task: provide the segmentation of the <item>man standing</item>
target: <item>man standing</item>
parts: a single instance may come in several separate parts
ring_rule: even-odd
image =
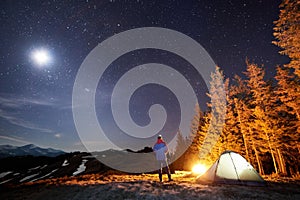
[[[159,135],[157,139],[157,141],[153,148],[154,153],[155,151],[157,161],[158,163],[158,171],[160,182],[162,182],[162,175],[163,171],[162,171],[164,167],[166,168],[168,176],[168,180],[172,182],[170,170],[168,164],[166,156],[167,151],[168,153],[168,148],[161,135]]]

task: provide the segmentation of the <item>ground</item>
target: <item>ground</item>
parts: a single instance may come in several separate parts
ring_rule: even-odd
[[[107,173],[103,174],[86,175],[44,180],[17,185],[8,185],[0,187],[0,199],[41,199],[45,200],[50,199],[78,199],[82,200],[87,199],[140,199],[273,199],[300,199],[300,185],[299,181],[284,180],[268,181],[267,185],[263,187],[259,187],[234,185],[208,185],[198,184],[195,180],[195,176],[190,176],[183,172],[178,172],[171,177],[175,180],[169,183],[165,174],[163,183],[158,182],[158,177],[154,174],[128,175],[119,175]]]

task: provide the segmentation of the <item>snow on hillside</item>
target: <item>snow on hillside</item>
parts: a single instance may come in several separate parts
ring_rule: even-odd
[[[35,167],[28,169],[29,172],[40,168],[42,166],[39,166]]]
[[[2,178],[6,176],[7,175],[13,173],[10,171],[6,172],[4,172],[0,173],[0,178]]]
[[[38,173],[36,174],[34,174],[27,176],[20,180],[20,182],[23,182],[29,180],[38,175],[40,174]]]
[[[0,185],[3,184],[4,184],[14,179],[12,178],[5,180],[1,182],[0,181]]]
[[[63,167],[69,165],[68,160],[64,160],[63,164],[62,165]]]
[[[81,165],[76,169],[78,170],[74,172],[73,175],[74,176],[75,176],[85,171],[86,168],[85,163],[89,160],[84,159],[84,161],[83,159]]]
[[[49,173],[45,175],[31,180],[31,182],[37,181],[38,180],[43,179],[49,176],[58,170],[59,169],[54,169],[56,170],[53,170]]]
[[[47,178],[55,178],[67,176],[75,176],[79,174],[86,173],[93,173],[102,172],[109,169],[93,157],[86,157],[90,154],[86,153],[69,153],[54,158],[46,157],[29,157],[25,156],[19,157],[10,157],[1,159],[0,180],[0,184],[17,184],[26,182],[30,182]],[[39,174],[33,177],[31,176],[35,174]]]

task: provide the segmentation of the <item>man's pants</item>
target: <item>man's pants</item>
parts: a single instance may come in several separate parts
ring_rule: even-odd
[[[156,161],[158,162],[158,172],[160,181],[162,181],[163,168],[167,169],[166,170],[167,175],[168,173],[169,182],[171,179],[171,175],[170,170],[168,165],[167,160],[160,160]]]

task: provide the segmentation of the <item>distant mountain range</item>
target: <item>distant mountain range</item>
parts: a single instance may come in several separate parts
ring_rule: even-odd
[[[5,145],[0,145],[0,158],[12,157],[17,156],[25,156],[29,155],[34,156],[40,156],[55,157],[59,155],[65,154],[65,152],[63,151],[50,148],[42,148],[32,144],[28,144],[28,145],[17,147],[19,146]]]

